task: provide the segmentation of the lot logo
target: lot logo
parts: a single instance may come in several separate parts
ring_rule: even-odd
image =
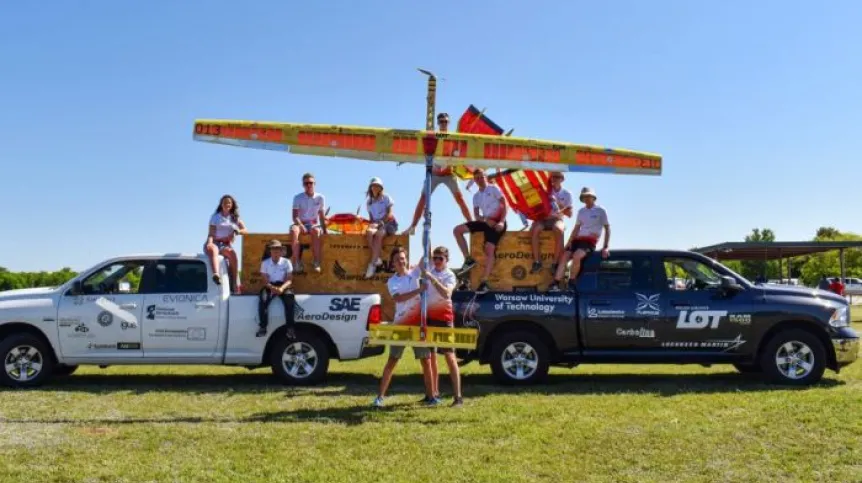
[[[704,310],[692,311],[682,310],[679,314],[676,327],[680,329],[702,329],[709,327],[713,329],[717,328],[722,317],[727,316],[727,311],[709,310]]]
[[[108,311],[103,311],[98,314],[97,319],[98,324],[103,327],[107,327],[111,325],[113,321],[113,315]]]
[[[660,315],[660,311],[659,302],[660,294],[646,295],[640,293],[636,293],[637,300],[636,313],[640,315]]]

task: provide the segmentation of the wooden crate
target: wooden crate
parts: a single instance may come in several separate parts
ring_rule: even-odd
[[[553,233],[549,231],[542,231],[539,238],[540,254],[543,265],[542,271],[531,275],[530,271],[533,260],[531,245],[531,234],[527,231],[508,231],[501,239],[497,247],[495,265],[489,279],[492,290],[511,291],[520,289],[545,291],[552,280],[551,265],[555,262]],[[484,233],[470,233],[470,248],[472,256],[477,262],[476,266],[469,272],[471,289],[475,289],[480,283],[485,264],[484,243]]]
[[[389,295],[386,284],[393,272],[388,260],[388,255],[395,246],[403,246],[407,251],[409,261],[409,237],[405,235],[386,236],[381,255],[385,265],[370,279],[363,279],[370,257],[370,253],[366,236],[358,234],[330,234],[322,237],[321,264],[321,273],[312,272],[313,253],[311,247],[310,235],[305,234],[300,236],[301,255],[305,270],[302,274],[294,274],[293,282],[294,292],[311,294],[320,293],[377,293],[381,295],[383,320],[392,320],[394,315],[394,302]],[[266,246],[272,239],[278,239],[285,246],[284,255],[290,259],[290,235],[285,233],[251,233],[242,237],[242,263],[241,281],[243,293],[256,294],[263,287],[263,279],[260,271],[260,265],[265,256]]]

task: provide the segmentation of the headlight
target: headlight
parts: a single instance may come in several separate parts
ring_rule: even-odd
[[[844,306],[836,309],[835,310],[829,320],[829,325],[838,328],[843,327],[847,327],[849,324],[849,307]]]

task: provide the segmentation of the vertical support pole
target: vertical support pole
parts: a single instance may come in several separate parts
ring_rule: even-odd
[[[431,180],[434,156],[438,142],[436,135],[432,132],[428,132],[423,139],[423,146],[425,154],[425,174],[424,191],[426,201],[424,211],[423,236],[423,264],[426,268],[430,266],[430,239],[431,217],[430,204],[431,206]],[[427,328],[427,290],[422,290],[420,297],[421,310],[420,329],[420,340],[424,341],[426,336]]]
[[[844,283],[844,279],[846,278],[845,267],[845,261],[844,250],[842,247],[839,251],[840,272],[841,282]]]
[[[422,73],[428,76],[427,86],[426,109],[426,131],[435,131],[436,90],[436,76],[429,71],[422,69],[417,69]]]

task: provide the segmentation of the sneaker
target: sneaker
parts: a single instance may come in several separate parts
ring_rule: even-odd
[[[548,287],[547,291],[550,292],[560,292],[559,282],[555,280]]]
[[[379,256],[374,262],[375,267],[381,267],[383,264],[383,262],[381,258]]]
[[[295,340],[296,338],[295,332],[293,328],[292,327],[288,327],[285,332],[286,337],[290,340]]]
[[[559,265],[558,263],[553,263],[551,266],[551,271],[552,275],[555,275]]]
[[[321,271],[320,261],[314,261],[313,264],[313,269],[316,273],[320,273]]]
[[[221,279],[220,275],[217,274],[213,274],[212,279],[215,284],[220,285],[221,285]]]
[[[300,260],[301,261],[297,261],[294,265],[294,272],[297,273],[302,273],[304,270],[304,265],[302,261]]]
[[[372,263],[370,263],[367,268],[364,278],[368,279],[372,278],[376,271],[376,266]]]
[[[379,396],[375,398],[372,405],[375,407],[383,407],[384,405],[384,398],[380,396]]]
[[[459,272],[464,273],[468,271],[473,268],[476,264],[476,262],[474,258],[468,256],[467,258],[466,256],[464,263],[460,269]]]
[[[256,333],[256,337],[262,337],[266,335],[267,331],[267,329],[263,327],[260,327]]]
[[[478,294],[483,294],[487,293],[490,289],[490,287],[487,281],[482,281],[476,290],[477,295]]]
[[[455,397],[453,401],[450,406],[451,407],[462,407],[463,405],[463,397]]]
[[[541,272],[542,264],[540,261],[534,261],[530,272],[532,274],[538,273],[540,270]]]
[[[441,400],[437,397],[433,397],[431,398],[426,400],[425,403],[426,406],[436,406],[440,404]]]

